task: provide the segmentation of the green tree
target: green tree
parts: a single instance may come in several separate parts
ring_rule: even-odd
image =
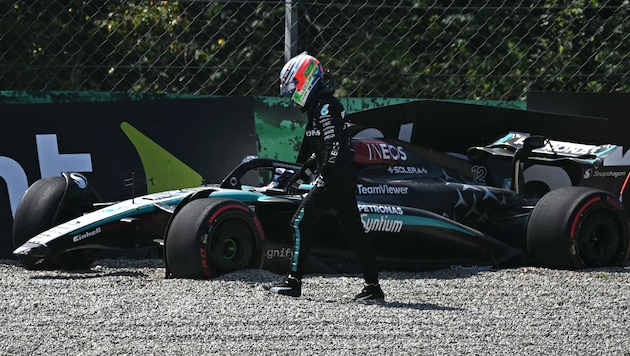
[[[342,96],[523,100],[530,90],[598,91],[629,91],[630,84],[630,6],[626,0],[547,0],[521,1],[487,0],[480,2],[465,0],[436,1],[432,0],[355,0],[347,2],[320,1],[312,2],[293,1],[298,10],[298,47],[318,56],[337,78],[338,92]],[[67,0],[2,0],[0,6],[0,90],[78,90],[229,95],[277,95],[277,74],[284,63],[284,2],[247,1]]]

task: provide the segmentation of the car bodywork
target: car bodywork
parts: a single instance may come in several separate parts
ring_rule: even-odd
[[[461,266],[480,266],[501,267],[532,264],[563,268],[576,268],[603,265],[626,265],[629,253],[627,209],[623,205],[630,166],[619,165],[620,147],[611,144],[591,145],[551,140],[523,133],[511,132],[487,145],[469,148],[468,152],[443,152],[397,140],[365,134],[365,129],[352,139],[359,174],[356,195],[366,236],[372,239],[381,269],[414,271]],[[292,255],[292,239],[289,222],[301,200],[301,196],[284,194],[283,185],[287,177],[299,170],[300,165],[266,158],[250,157],[228,174],[221,183],[140,196],[122,202],[93,204],[80,210],[76,206],[97,200],[82,175],[65,172],[63,196],[52,204],[58,217],[72,205],[75,211],[69,219],[55,218],[41,223],[41,232],[27,231],[23,216],[42,213],[32,211],[33,203],[18,207],[14,229],[15,255],[29,268],[66,268],[86,262],[84,252],[105,249],[129,249],[158,245],[163,246],[168,276],[209,278],[239,268],[261,268],[280,273],[287,271]],[[356,272],[351,251],[341,234],[335,213],[331,211],[318,226],[309,268],[313,272]],[[528,230],[541,231],[531,227],[532,213],[543,200],[561,187],[588,187],[568,200],[587,199],[561,220],[543,217],[537,225],[558,225],[569,229],[557,233],[562,241],[550,256],[539,250],[548,250],[546,239],[527,236]],[[604,235],[578,237],[578,225],[584,225],[581,219],[597,199],[597,209],[605,211],[608,237],[603,247]],[[235,227],[216,244],[214,221],[219,221],[224,211],[235,211],[244,210],[226,220],[247,221],[246,239],[239,239]],[[191,264],[192,273],[177,271],[180,263]],[[202,227],[190,232],[186,226],[196,224]],[[190,239],[182,246],[177,239]],[[185,223],[176,221],[185,214]],[[596,250],[586,258],[586,250]],[[45,181],[39,189],[46,191]]]

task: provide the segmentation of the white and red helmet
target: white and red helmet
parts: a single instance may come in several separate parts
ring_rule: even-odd
[[[280,74],[280,94],[283,96],[290,96],[295,103],[302,107],[306,105],[317,90],[319,82],[324,74],[324,70],[322,65],[318,59],[303,52],[289,60],[284,66]]]

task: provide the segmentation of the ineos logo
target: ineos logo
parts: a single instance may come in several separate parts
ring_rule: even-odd
[[[368,151],[369,155],[369,160],[393,160],[397,161],[399,160],[403,161],[407,159],[407,156],[402,146],[395,146],[384,143],[379,143],[377,144],[367,144]]]

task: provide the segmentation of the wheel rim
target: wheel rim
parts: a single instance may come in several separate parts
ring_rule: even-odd
[[[622,238],[622,232],[615,220],[611,215],[604,212],[593,212],[587,216],[580,230],[578,237],[577,245],[580,257],[587,267],[596,267],[609,265],[614,261],[617,256]]]
[[[219,273],[225,273],[250,267],[252,251],[253,235],[246,222],[239,218],[229,218],[219,222],[211,232],[210,245],[209,247],[212,264]]]
[[[237,254],[237,245],[235,241],[231,238],[227,238],[223,243],[223,258],[227,260],[230,260],[234,258]]]

